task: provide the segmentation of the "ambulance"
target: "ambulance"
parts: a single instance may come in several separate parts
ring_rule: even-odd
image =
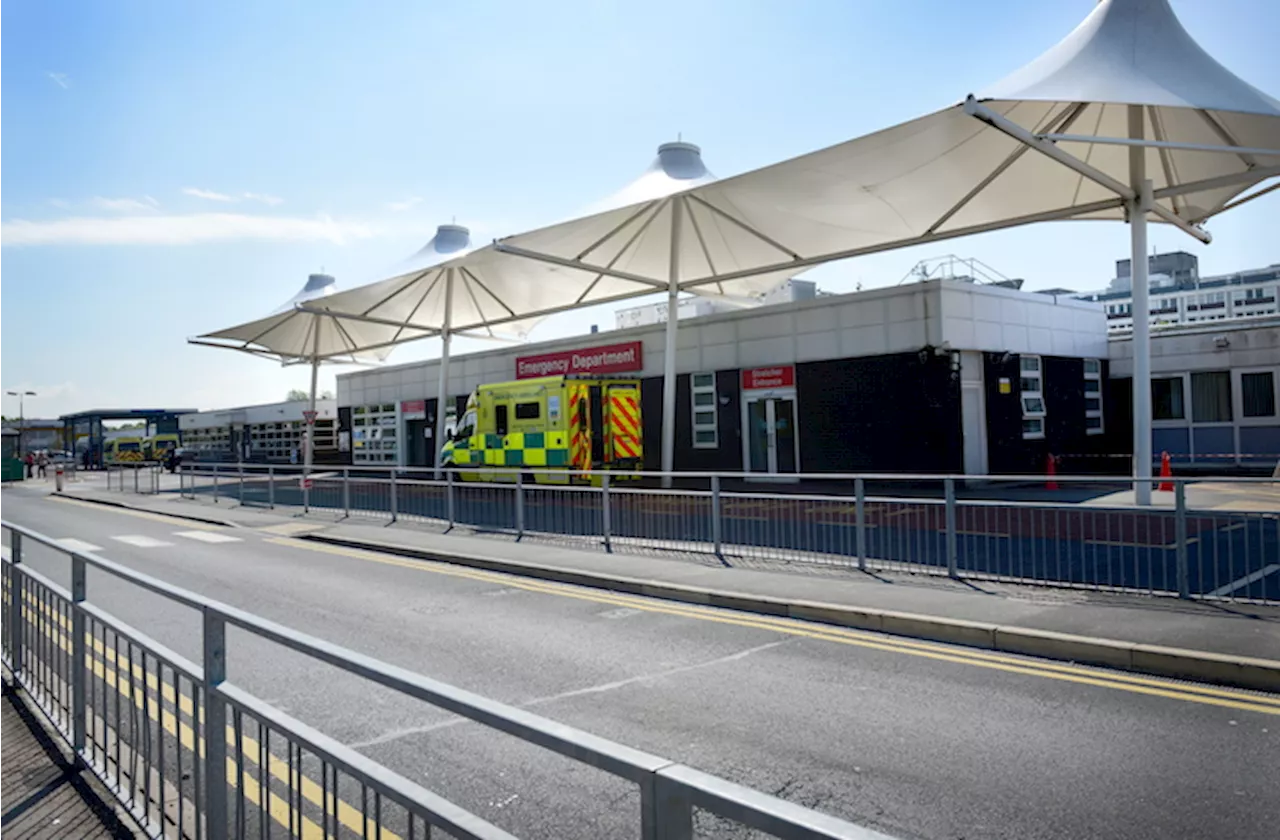
[[[130,436],[111,439],[104,444],[104,461],[109,464],[139,463],[143,461],[143,438]]]
[[[631,478],[644,467],[639,380],[560,375],[480,386],[470,397],[453,434],[442,448],[442,465],[459,468],[462,480],[515,481],[520,474],[540,484],[599,483],[601,473],[607,470],[612,478]],[[468,472],[465,467],[482,467],[501,472]]]
[[[179,435],[171,433],[159,433],[145,439],[144,446],[144,453],[147,461],[165,461],[169,453],[178,449],[180,444]]]

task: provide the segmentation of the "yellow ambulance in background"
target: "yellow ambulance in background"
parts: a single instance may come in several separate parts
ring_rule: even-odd
[[[607,470],[612,478],[628,478],[643,468],[643,439],[639,380],[561,375],[482,385],[470,396],[452,437],[442,446],[444,466],[502,468],[501,474],[461,471],[463,480],[515,481],[518,473],[524,473],[539,483],[599,482],[599,473]]]

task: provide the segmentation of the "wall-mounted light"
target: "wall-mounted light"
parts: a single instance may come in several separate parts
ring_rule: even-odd
[[[1224,349],[1230,346],[1230,341],[1228,337],[1220,335],[1214,338],[1214,346],[1219,349]]]
[[[721,395],[718,399],[720,406],[726,406],[730,404],[730,397],[726,395]]]

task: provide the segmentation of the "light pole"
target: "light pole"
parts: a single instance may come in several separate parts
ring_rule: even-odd
[[[37,396],[36,392],[30,391],[7,391],[7,395],[18,396],[20,401],[19,433],[18,450],[20,456],[25,455],[24,443],[25,423],[25,396]]]

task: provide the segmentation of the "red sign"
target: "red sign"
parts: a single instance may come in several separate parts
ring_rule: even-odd
[[[779,366],[742,370],[742,386],[743,390],[773,389],[794,387],[794,365]]]
[[[546,376],[577,374],[607,374],[639,371],[643,369],[643,343],[637,341],[606,346],[520,357],[516,358],[516,379]]]
[[[308,478],[304,478],[299,481],[300,489],[308,490],[312,489],[313,485],[312,479]]]
[[[307,425],[314,425],[317,415],[317,411],[307,410],[303,410],[303,416],[304,420]]]
[[[407,420],[420,419],[425,419],[426,415],[426,400],[408,400],[401,402],[400,408],[402,417]]]

